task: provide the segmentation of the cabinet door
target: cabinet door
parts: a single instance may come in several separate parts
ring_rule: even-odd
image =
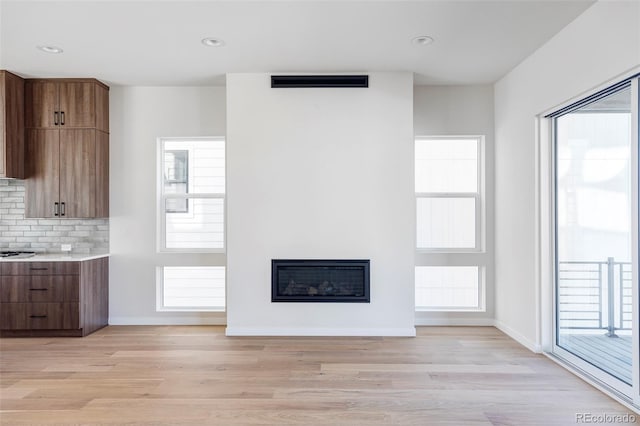
[[[0,303],[21,302],[28,302],[28,297],[27,290],[30,277],[20,276],[0,276]]]
[[[96,128],[96,108],[95,83],[85,82],[60,82],[59,87],[60,98],[61,128]]]
[[[27,171],[25,205],[25,216],[38,218],[57,217],[59,197],[59,182],[60,178],[59,161],[59,131],[44,129],[27,129]]]
[[[29,277],[30,283],[27,290],[28,302],[79,302],[79,277],[76,275],[59,275],[41,276],[36,275]]]
[[[96,188],[95,192],[96,200],[96,208],[95,217],[109,217],[109,134],[97,130],[96,135],[96,167],[95,171],[96,181]]]
[[[5,303],[28,302],[79,302],[79,275],[34,275],[34,276],[22,275],[0,277],[0,302]]]
[[[6,147],[6,117],[8,103],[6,86],[7,82],[6,71],[0,71],[0,177],[6,177],[6,157],[5,153]]]
[[[74,130],[66,129],[60,131],[60,191],[61,213],[62,217],[77,218],[86,218],[95,217],[96,184],[96,130]]]
[[[96,83],[95,87],[96,95],[96,104],[95,108],[96,112],[96,128],[104,132],[109,132],[109,89],[97,83]]]
[[[27,275],[79,275],[80,271],[79,262],[74,261],[64,262],[38,262],[40,261],[27,262],[15,261],[17,262],[3,261],[0,264],[0,276]]]
[[[58,83],[39,80],[30,81],[28,80],[25,85],[25,111],[26,127],[31,128],[56,128],[61,118],[59,113],[58,92]]]
[[[79,307],[77,303],[29,303],[27,314],[30,326],[29,329],[75,329],[79,328]]]
[[[0,329],[7,330],[25,330],[30,328],[29,313],[29,303],[0,303]]]
[[[4,330],[10,330],[67,329],[79,329],[79,307],[77,302],[74,303],[3,303],[0,312],[0,317],[1,321],[0,328]]]
[[[0,177],[15,178],[24,179],[24,80],[14,74],[4,71],[0,71]]]

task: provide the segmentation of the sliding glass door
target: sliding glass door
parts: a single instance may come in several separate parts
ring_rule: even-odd
[[[564,357],[598,379],[630,397],[634,380],[634,351],[638,350],[632,343],[635,330],[634,317],[637,307],[634,303],[636,272],[637,222],[638,179],[637,164],[637,134],[633,131],[637,117],[637,83],[629,80],[566,108],[553,116],[555,175],[555,352]]]

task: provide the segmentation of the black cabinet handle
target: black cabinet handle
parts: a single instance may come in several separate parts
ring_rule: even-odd
[[[56,111],[54,113],[54,125],[58,125],[59,123],[59,113],[60,112]]]
[[[48,270],[48,268],[44,267],[31,267],[30,270]]]
[[[30,315],[30,318],[47,318],[47,315]]]
[[[63,110],[61,113],[61,123],[59,124],[64,125],[65,125],[65,113]]]
[[[46,288],[30,288],[29,291],[48,291],[48,289]]]
[[[66,209],[65,202],[62,202],[60,203],[61,207],[61,212],[60,216],[65,216],[66,214]]]
[[[60,203],[56,202],[54,204],[54,216],[59,216],[59,204]]]

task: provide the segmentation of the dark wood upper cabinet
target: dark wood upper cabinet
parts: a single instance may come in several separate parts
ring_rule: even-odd
[[[25,87],[25,96],[26,102],[25,109],[26,121],[25,125],[29,128],[54,128],[58,125],[59,117],[59,109],[58,84],[41,80],[27,80]]]
[[[60,213],[62,217],[84,218],[97,217],[96,206],[96,154],[97,146],[96,135],[97,131],[89,129],[81,130],[65,130],[60,130],[60,168],[61,172],[60,179]]]
[[[109,134],[101,131],[96,131],[96,146],[95,189],[96,217],[107,217],[109,214]]]
[[[98,128],[97,119],[96,90],[105,90],[93,83],[81,83],[64,82],[60,84],[60,102],[61,122],[64,128]]]
[[[94,128],[105,132],[109,132],[108,111],[108,87],[94,79],[27,79],[26,84],[26,127],[31,128]]]
[[[27,164],[27,175],[25,201],[26,217],[92,218],[108,216],[108,167],[109,138],[108,131],[108,88],[94,79],[60,79],[46,80],[26,80]]]
[[[59,131],[52,129],[27,129],[27,174],[25,198],[25,217],[57,217],[59,213],[59,184],[60,180],[59,141]]]
[[[26,182],[25,217],[50,218],[84,218],[107,217],[109,212],[108,197],[108,134],[92,129],[65,129],[60,131],[53,129],[27,129],[28,178]]]
[[[24,105],[24,96],[25,84],[23,79],[5,70],[0,70],[0,177],[5,178],[16,178],[21,179],[25,177],[24,162],[25,164]]]

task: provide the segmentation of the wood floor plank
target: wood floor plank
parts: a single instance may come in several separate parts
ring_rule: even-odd
[[[513,365],[505,365],[451,364],[403,364],[389,363],[385,364],[367,363],[352,364],[336,363],[328,363],[322,365],[322,371],[376,371],[399,372],[412,372],[416,373],[420,372],[437,373],[441,372],[454,373],[514,374],[528,374],[533,372],[528,367]]]
[[[582,412],[620,414],[629,413],[626,409],[543,356],[532,353],[492,327],[419,327],[415,338],[345,337],[226,337],[221,326],[110,326],[84,338],[0,338],[0,424],[5,425],[139,424],[144,425],[284,425],[291,424],[336,425],[575,425],[575,415]]]

